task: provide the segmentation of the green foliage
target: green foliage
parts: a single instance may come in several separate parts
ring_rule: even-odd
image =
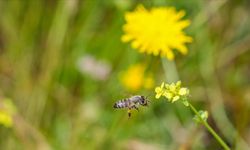
[[[0,99],[10,98],[18,111],[13,116],[13,128],[7,128],[0,126],[0,148],[5,150],[20,149],[56,149],[60,150],[73,149],[143,149],[147,147],[154,149],[218,149],[219,144],[213,141],[206,130],[196,128],[190,118],[194,115],[180,107],[174,107],[170,104],[157,101],[153,96],[154,90],[142,90],[135,94],[148,96],[151,102],[149,107],[140,108],[139,112],[133,111],[131,119],[127,119],[127,110],[113,110],[113,105],[116,101],[131,96],[119,82],[119,73],[132,64],[142,62],[148,65],[148,70],[153,72],[157,83],[166,80],[164,73],[168,75],[171,70],[163,70],[160,58],[137,53],[135,50],[130,49],[128,44],[121,43],[122,28],[125,12],[134,9],[139,2],[143,3],[148,8],[155,6],[173,6],[178,9],[186,9],[186,17],[191,20],[191,25],[186,31],[193,37],[194,41],[189,47],[188,55],[183,56],[176,53],[176,67],[181,80],[190,90],[191,97],[196,106],[208,110],[211,127],[216,127],[233,149],[248,149],[249,137],[249,110],[250,106],[249,99],[250,88],[249,84],[250,32],[249,27],[250,21],[249,2],[242,0],[237,2],[224,0],[210,1],[192,0],[188,1],[160,0],[149,1],[115,0],[61,0],[55,1],[43,0],[0,0]],[[79,60],[90,55],[98,62],[106,62],[111,66],[111,71],[105,79],[99,79],[82,71],[78,64]],[[3,104],[0,100],[0,110]]]

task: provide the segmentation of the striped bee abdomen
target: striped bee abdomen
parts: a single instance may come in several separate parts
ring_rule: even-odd
[[[115,103],[113,107],[116,108],[127,108],[130,104],[130,103],[129,99],[122,99],[124,100],[120,100]]]

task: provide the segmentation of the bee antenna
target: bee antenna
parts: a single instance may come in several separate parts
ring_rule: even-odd
[[[152,95],[153,94],[147,94],[149,95],[145,96],[145,98],[147,101],[147,102],[151,103],[150,99],[149,101],[148,98],[148,97]]]
[[[146,99],[150,97],[151,96],[153,95],[151,94],[147,94],[149,95],[145,96]]]

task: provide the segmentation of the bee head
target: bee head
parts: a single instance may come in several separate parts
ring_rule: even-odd
[[[144,106],[148,106],[148,102],[149,102],[146,97],[142,96],[141,97],[140,105]]]

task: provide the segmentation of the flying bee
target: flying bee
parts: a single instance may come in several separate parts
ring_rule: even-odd
[[[142,106],[148,106],[148,103],[151,101],[147,100],[148,99],[144,96],[137,95],[133,96],[132,97],[123,99],[116,102],[113,107],[118,109],[119,107],[119,109],[122,108],[127,108],[128,110],[128,117],[132,116],[131,115],[131,109],[137,109],[135,110],[139,111],[139,108],[137,107]]]

